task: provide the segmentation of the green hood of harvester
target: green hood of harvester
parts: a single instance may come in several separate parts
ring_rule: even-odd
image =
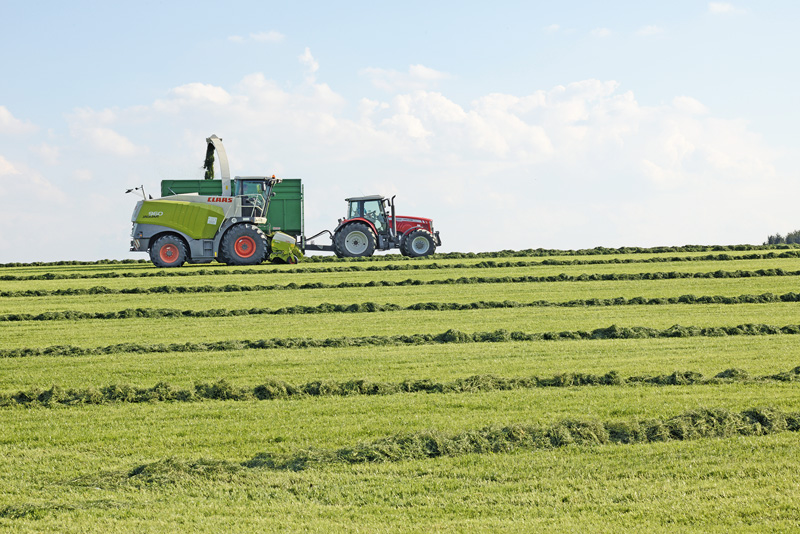
[[[141,224],[150,224],[163,226],[174,229],[183,233],[194,239],[213,239],[224,219],[224,210],[220,207],[213,205],[181,201],[161,200],[144,200],[136,218],[135,222]]]

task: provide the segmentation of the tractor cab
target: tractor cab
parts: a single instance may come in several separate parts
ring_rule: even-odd
[[[390,206],[394,205],[387,199],[379,195],[371,195],[373,196],[355,197],[345,199],[348,203],[348,210],[346,219],[350,220],[362,218],[367,220],[374,226],[375,230],[378,235],[385,235],[389,233],[393,212],[389,211]]]

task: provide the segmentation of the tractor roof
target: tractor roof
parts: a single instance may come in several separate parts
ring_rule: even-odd
[[[348,202],[352,201],[373,200],[381,200],[385,198],[384,196],[380,195],[367,195],[369,196],[353,197],[352,197],[344,199]]]

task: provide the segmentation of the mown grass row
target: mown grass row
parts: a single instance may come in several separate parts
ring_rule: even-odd
[[[691,305],[716,304],[761,304],[783,302],[800,302],[800,294],[791,292],[786,294],[776,295],[769,293],[758,295],[720,296],[706,296],[684,295],[677,297],[663,297],[649,298],[639,297],[629,298],[619,297],[607,299],[578,299],[561,302],[539,300],[531,302],[506,301],[483,301],[462,303],[429,302],[417,303],[406,306],[391,303],[381,304],[372,302],[345,304],[322,303],[316,306],[306,306],[302,305],[274,308],[184,310],[157,308],[132,308],[108,312],[84,312],[76,310],[65,310],[35,314],[25,313],[0,314],[0,322],[75,320],[91,320],[149,318],[178,318],[193,317],[198,318],[258,315],[300,315],[330,313],[368,313],[402,311],[455,311],[489,309],[551,307],[600,307],[642,305],[649,306],[683,304]]]
[[[623,421],[610,421],[567,419],[548,425],[513,424],[504,426],[494,425],[449,435],[435,430],[399,434],[335,449],[309,448],[287,453],[263,452],[244,462],[225,460],[183,460],[173,456],[159,461],[139,465],[132,469],[84,476],[68,482],[76,486],[101,485],[153,484],[162,485],[187,476],[207,477],[228,474],[247,469],[262,469],[298,471],[335,464],[358,464],[408,461],[476,454],[497,454],[558,448],[568,446],[596,446],[612,444],[640,444],[742,436],[757,436],[800,431],[800,412],[787,412],[769,407],[757,407],[738,412],[715,408],[690,410],[674,417]]]
[[[45,356],[85,356],[124,353],[209,352],[217,352],[253,349],[292,349],[382,346],[464,343],[492,343],[518,341],[595,340],[608,339],[638,339],[773,335],[800,335],[800,325],[777,326],[764,324],[742,324],[735,326],[701,327],[676,325],[663,329],[639,326],[625,327],[614,325],[589,331],[578,330],[554,332],[527,333],[519,331],[510,332],[504,329],[487,332],[467,333],[452,329],[440,334],[410,334],[387,336],[342,337],[330,338],[277,338],[250,340],[231,340],[211,342],[159,343],[154,344],[138,343],[124,343],[95,347],[81,347],[70,345],[54,345],[43,347],[28,347],[9,349],[0,349],[0,358],[11,358]]]
[[[434,254],[428,258],[436,259],[483,258],[512,257],[572,256],[591,255],[665,253],[719,251],[782,250],[797,248],[790,245],[783,244],[779,245],[691,245],[668,247],[625,247],[615,248],[597,247],[590,249],[567,250],[551,249],[540,249],[506,250],[490,252],[469,253],[455,252]],[[66,260],[51,262],[15,262],[1,263],[0,267],[74,266],[87,265],[111,265],[144,264],[150,263],[149,259],[104,259],[91,261]],[[376,261],[382,261],[386,259],[408,261],[413,259],[396,254],[359,258],[338,258],[334,256],[308,256],[303,260],[309,262]]]
[[[560,387],[644,385],[659,386],[680,386],[718,384],[744,382],[800,382],[800,365],[791,370],[769,375],[751,377],[745,370],[734,368],[728,369],[710,377],[691,371],[677,371],[667,375],[641,375],[622,377],[615,370],[602,375],[587,373],[564,373],[548,377],[499,377],[492,375],[478,375],[446,382],[439,382],[429,379],[404,381],[395,383],[360,380],[337,381],[333,380],[317,380],[298,385],[271,378],[254,387],[235,386],[222,379],[212,383],[199,382],[191,389],[175,387],[162,381],[151,387],[139,387],[126,384],[115,384],[98,388],[75,388],[65,389],[55,385],[45,390],[36,388],[10,393],[0,393],[0,406],[37,406],[52,407],[62,405],[159,402],[193,402],[205,400],[230,400],[239,401],[365,395],[392,395],[404,393],[467,393]]]
[[[123,294],[215,293],[262,291],[387,287],[477,284],[572,282],[605,281],[640,281],[690,279],[734,279],[743,278],[800,276],[800,271],[789,271],[782,269],[761,269],[753,271],[726,271],[720,270],[709,272],[658,272],[589,274],[571,275],[563,274],[548,276],[467,277],[427,280],[409,279],[400,281],[374,280],[366,282],[343,282],[335,284],[320,282],[277,284],[266,285],[260,284],[247,285],[229,284],[222,286],[185,286],[169,285],[149,287],[113,288],[98,286],[87,288],[66,288],[51,290],[35,289],[4,291],[0,292],[0,297],[30,297]]]
[[[486,269],[519,268],[542,266],[564,266],[663,263],[754,260],[800,258],[800,251],[788,251],[781,253],[751,254],[738,256],[732,256],[727,254],[698,256],[612,259],[577,260],[507,261],[484,261],[476,263],[443,264],[437,263],[405,263],[374,266],[348,265],[328,267],[261,268],[230,269],[226,268],[185,270],[168,270],[86,273],[48,273],[21,275],[0,274],[0,281],[72,280],[81,279],[100,279],[211,276],[255,275],[274,274],[292,274],[408,271],[454,269]]]

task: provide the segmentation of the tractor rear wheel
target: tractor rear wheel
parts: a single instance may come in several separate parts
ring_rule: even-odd
[[[180,237],[173,235],[167,235],[157,238],[150,249],[150,257],[154,265],[158,267],[178,267],[182,265],[186,262],[188,254],[186,245]]]
[[[256,226],[251,224],[238,224],[226,232],[222,239],[220,246],[220,254],[218,254],[218,259],[221,257],[228,265],[253,265],[261,263],[266,259],[268,250],[268,244],[266,235]]]
[[[365,257],[372,256],[376,247],[376,237],[374,231],[367,225],[363,223],[354,222],[338,230],[334,236],[334,251],[338,257]]]
[[[413,257],[418,257],[427,256],[434,253],[436,248],[435,241],[432,234],[426,230],[422,229],[416,229],[409,233],[403,240],[401,246],[401,253],[406,256]]]

